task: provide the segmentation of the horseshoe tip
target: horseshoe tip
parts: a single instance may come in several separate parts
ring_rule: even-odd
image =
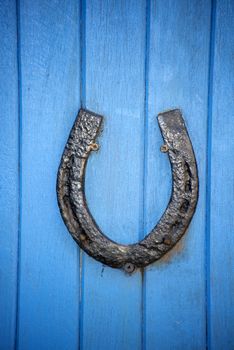
[[[79,114],[79,115],[88,114],[91,116],[95,117],[101,120],[101,121],[103,120],[103,116],[87,109],[81,108],[80,107]]]
[[[176,108],[174,109],[166,110],[162,112],[161,111],[158,115],[158,119],[163,119],[161,118],[165,119],[167,117],[171,117],[176,115],[181,116],[182,116],[182,111],[180,109]]]
[[[178,125],[184,125],[184,121],[181,110],[179,109],[171,109],[173,110],[169,110],[159,113],[158,116],[158,121],[160,128],[165,128],[163,127],[171,128],[178,127]]]

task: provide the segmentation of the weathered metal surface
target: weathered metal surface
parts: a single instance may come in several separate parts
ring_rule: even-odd
[[[176,109],[159,114],[158,121],[165,143],[161,148],[161,152],[168,152],[172,170],[173,184],[171,199],[163,215],[155,227],[144,239],[137,243],[128,245],[119,244],[111,240],[101,232],[88,209],[85,197],[84,185],[86,164],[91,151],[97,150],[98,146],[95,141],[99,133],[103,117],[92,112],[81,109],[72,129],[64,151],[58,173],[57,188],[58,202],[63,219],[74,240],[91,256],[101,262],[115,268],[123,268],[130,273],[137,267],[143,267],[159,259],[175,245],[184,234],[194,214],[198,197],[198,179],[196,162],[193,150],[180,110]]]

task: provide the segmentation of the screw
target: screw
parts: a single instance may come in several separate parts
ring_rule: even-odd
[[[90,150],[93,151],[97,151],[99,149],[99,145],[97,143],[94,143],[90,144]]]
[[[126,263],[123,268],[124,268],[125,272],[130,273],[131,273],[135,270],[135,266],[131,263]]]
[[[168,152],[169,148],[167,144],[165,144],[160,147],[160,151],[164,153]]]

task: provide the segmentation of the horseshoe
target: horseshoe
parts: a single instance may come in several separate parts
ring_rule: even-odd
[[[72,237],[84,251],[97,260],[114,268],[121,268],[130,273],[136,268],[143,267],[159,259],[175,245],[185,233],[195,211],[198,198],[198,178],[196,160],[181,112],[177,109],[158,114],[158,121],[164,141],[161,151],[168,153],[171,165],[173,182],[171,198],[164,213],[155,227],[144,239],[137,243],[128,245],[119,244],[113,241],[103,234],[89,211],[86,200],[84,187],[86,166],[90,153],[99,149],[95,141],[100,131],[103,117],[87,110],[81,109],[72,129],[65,148],[58,171],[57,184],[57,193],[58,203],[62,217]]]

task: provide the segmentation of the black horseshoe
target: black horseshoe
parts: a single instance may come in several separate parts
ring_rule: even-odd
[[[196,162],[192,146],[180,110],[176,109],[165,112],[158,115],[158,121],[165,143],[161,148],[161,152],[168,152],[172,170],[173,186],[170,201],[163,215],[153,230],[142,240],[135,244],[125,245],[116,243],[103,234],[95,222],[87,206],[84,189],[85,172],[87,161],[91,151],[97,150],[98,146],[95,141],[100,129],[103,117],[87,110],[81,109],[72,129],[64,151],[58,173],[57,184],[57,190],[58,202],[63,219],[74,240],[91,256],[97,260],[114,268],[123,268],[130,273],[137,267],[143,267],[159,259],[176,244],[184,234],[195,212],[198,196],[198,178]]]

